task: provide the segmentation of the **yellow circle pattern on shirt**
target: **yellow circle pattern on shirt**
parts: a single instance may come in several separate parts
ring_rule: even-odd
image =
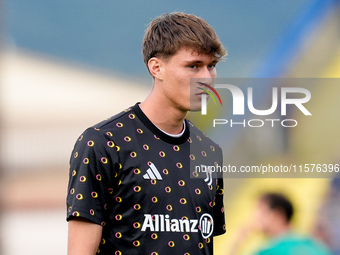
[[[116,145],[112,140],[105,143],[110,148],[116,148],[117,151],[120,151],[120,146]],[[178,200],[181,205],[187,205],[187,198],[183,197]],[[92,139],[86,142],[88,147],[94,147],[95,143]],[[142,243],[138,240],[134,240],[132,243],[135,247],[139,247]],[[141,174],[143,172],[138,168],[134,168],[133,173],[137,175]],[[131,225],[136,229],[140,228],[141,224],[139,222],[135,222]],[[131,158],[137,158],[137,152],[131,150],[130,155]],[[99,160],[104,164],[109,164],[108,160],[105,156]],[[128,143],[132,141],[131,136],[124,136],[124,141]],[[134,186],[133,191],[137,193],[143,189],[139,186]],[[177,152],[181,150],[179,145],[173,145],[173,151]],[[180,180],[176,183],[181,187],[185,186],[185,180]],[[83,200],[83,194],[79,193],[75,196],[77,200]],[[169,212],[173,210],[173,206],[169,203],[165,208]],[[175,164],[178,169],[182,169],[184,167],[180,161]],[[136,204],[132,207],[137,211],[141,209],[141,204]],[[149,144],[145,144],[141,147],[146,151],[150,150]],[[168,241],[168,247],[175,247],[175,241]],[[163,158],[167,155],[164,151],[159,151],[158,155]],[[201,194],[201,190],[197,188],[193,190],[194,194],[199,195]],[[155,233],[151,233],[151,239],[156,240],[159,236]],[[189,241],[190,237],[187,233],[182,236],[185,241]],[[94,191],[90,193],[93,198],[98,198],[98,193]],[[85,182],[87,177],[83,174],[78,181]],[[121,214],[117,214],[115,218],[118,222],[123,218]],[[89,158],[83,158],[83,163],[87,165],[90,163]],[[152,203],[157,203],[159,199],[155,196],[151,198]],[[169,186],[165,187],[165,193],[171,193],[171,187]],[[163,169],[162,172],[165,176],[169,174],[169,169]],[[123,235],[119,232],[116,232],[115,237],[120,239]],[[200,206],[196,206],[196,212],[200,214],[202,210]],[[120,197],[115,197],[116,202],[121,203],[123,199]],[[102,181],[102,176],[99,174],[95,176],[98,181]],[[124,126],[124,123],[119,122],[115,125],[120,128]],[[156,179],[151,179],[151,184],[156,186],[157,182]],[[136,129],[138,134],[144,134],[143,129]],[[89,214],[93,216],[95,213],[95,209],[90,209]],[[195,155],[191,154],[189,156],[190,160],[194,160],[196,159]],[[199,249],[203,249],[204,245],[201,241],[198,245]],[[206,151],[201,151],[202,157],[207,157]],[[78,211],[74,211],[72,215],[77,216],[80,215]],[[131,119],[135,119],[135,115],[130,113],[129,118]],[[111,137],[113,136],[112,132],[106,132],[106,135]],[[210,207],[215,206],[215,202],[212,201],[209,203]],[[69,194],[74,194],[76,189],[72,188]],[[215,146],[210,146],[210,151],[215,151]],[[113,194],[113,188],[108,189],[109,194]],[[71,174],[74,176],[78,173],[74,169]],[[78,158],[78,152],[74,152],[74,158]],[[202,141],[201,137],[197,135],[196,137],[198,141]],[[218,194],[223,195],[224,192],[221,188]],[[187,141],[192,144],[193,140],[189,137]],[[114,254],[123,254],[118,249]],[[159,255],[155,250],[151,255]],[[198,173],[193,173],[194,177],[198,177]],[[205,242],[210,243],[210,239],[208,237]],[[213,186],[211,184],[208,189],[212,190]],[[103,238],[101,244],[105,244],[105,240]],[[118,185],[121,185],[121,180],[119,180]],[[187,251],[184,255],[190,255]],[[159,137],[154,136],[158,141]],[[149,167],[152,162],[148,162]],[[115,172],[115,177],[117,177],[117,172]],[[106,225],[103,221],[101,225]],[[122,165],[120,164],[120,169],[122,169]],[[183,216],[184,219],[189,217]]]

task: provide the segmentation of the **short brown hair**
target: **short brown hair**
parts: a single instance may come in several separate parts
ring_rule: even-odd
[[[154,19],[147,28],[143,41],[142,50],[145,64],[148,66],[148,61],[153,57],[157,57],[168,58],[175,54],[181,47],[188,47],[192,48],[200,54],[206,54],[214,56],[218,60],[220,60],[227,54],[215,31],[206,21],[201,18],[194,15],[178,12],[174,12],[172,13],[166,13]]]

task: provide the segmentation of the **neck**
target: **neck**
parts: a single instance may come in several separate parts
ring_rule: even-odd
[[[181,133],[183,129],[183,124],[187,111],[183,111],[177,108],[176,109],[176,105],[171,104],[167,98],[160,93],[157,93],[155,86],[152,89],[152,90],[146,99],[139,105],[142,110],[152,123],[162,130],[170,134],[174,134],[175,135]]]
[[[275,227],[277,228],[273,228],[270,234],[270,236],[275,237],[279,237],[284,235],[288,232],[290,231],[290,225],[288,224],[283,224],[280,226]]]

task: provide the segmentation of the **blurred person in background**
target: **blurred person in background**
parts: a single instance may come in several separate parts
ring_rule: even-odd
[[[70,165],[70,175],[67,200],[69,228],[68,255],[92,255],[96,253],[106,255],[149,255],[180,254],[213,255],[213,236],[225,233],[223,201],[223,179],[205,179],[196,172],[189,173],[191,161],[201,162],[207,165],[222,164],[222,152],[218,145],[212,141],[185,118],[189,110],[200,110],[202,91],[196,87],[205,87],[209,88],[216,76],[216,64],[225,55],[225,51],[213,28],[204,20],[196,16],[183,13],[162,14],[152,21],[147,29],[143,42],[143,52],[145,64],[153,78],[153,87],[147,98],[122,112],[86,130],[79,138],[72,153]],[[197,79],[191,95],[191,78]],[[199,153],[192,154],[192,145]]]
[[[332,181],[330,187],[330,191],[325,200],[319,211],[314,232],[315,237],[320,240],[327,244],[335,255],[340,255],[340,173]]]
[[[322,244],[310,237],[297,235],[291,228],[291,221],[294,211],[293,205],[284,195],[276,193],[264,193],[259,199],[254,213],[253,222],[239,233],[237,239],[232,248],[231,253],[233,255],[238,254],[239,247],[243,244],[248,236],[253,233],[259,232],[265,235],[268,239],[268,243],[256,252],[253,254],[260,255],[331,255],[330,251]]]

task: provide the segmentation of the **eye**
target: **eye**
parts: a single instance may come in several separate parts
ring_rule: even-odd
[[[214,69],[215,68],[217,64],[215,63],[208,65],[209,70],[210,69]]]
[[[191,69],[195,69],[199,67],[196,65],[189,65],[190,70]]]

